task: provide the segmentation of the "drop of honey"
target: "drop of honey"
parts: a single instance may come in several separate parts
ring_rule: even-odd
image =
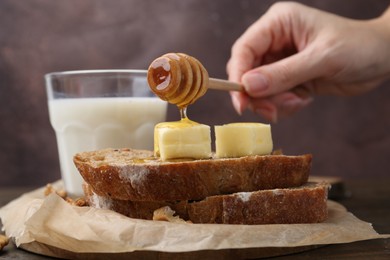
[[[187,107],[179,107],[180,115],[181,119],[185,119],[188,118],[187,115]]]

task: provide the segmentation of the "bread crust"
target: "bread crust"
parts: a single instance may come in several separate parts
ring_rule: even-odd
[[[297,156],[276,155],[260,156],[249,156],[238,158],[175,161],[163,162],[157,158],[153,157],[153,152],[140,150],[126,149],[105,149],[97,151],[80,153],[74,156],[74,162],[85,182],[92,186],[95,193],[101,196],[122,200],[147,201],[200,200],[213,195],[227,194],[244,191],[248,192],[265,189],[296,187],[307,182],[311,167],[312,156],[309,154]]]
[[[240,224],[282,224],[305,223],[315,223],[322,222],[328,218],[327,199],[329,185],[325,183],[308,183],[299,187],[283,189],[262,190],[260,191],[235,193],[227,195],[220,195],[212,196],[200,201],[180,201],[168,202],[158,201],[148,202],[117,200],[95,194],[91,186],[87,184],[84,187],[87,199],[92,207],[109,209],[133,218],[152,219],[154,211],[165,206],[169,206],[182,219],[196,223]]]

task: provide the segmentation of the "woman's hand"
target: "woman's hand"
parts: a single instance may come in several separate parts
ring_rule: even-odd
[[[278,117],[291,114],[308,105],[315,95],[356,95],[369,91],[390,76],[390,8],[379,18],[365,21],[361,21],[344,18],[296,3],[287,2],[274,4],[268,12],[251,26],[247,30],[233,45],[230,59],[227,66],[229,80],[242,83],[245,87],[246,93],[231,92],[234,107],[240,115],[247,107],[270,121],[276,122]]]

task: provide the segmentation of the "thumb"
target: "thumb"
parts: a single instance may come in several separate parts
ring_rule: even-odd
[[[303,83],[316,78],[321,74],[321,69],[320,58],[315,55],[311,55],[312,52],[305,50],[298,53],[273,63],[261,66],[245,73],[242,78],[242,82],[248,95],[255,97],[265,97],[287,91]]]

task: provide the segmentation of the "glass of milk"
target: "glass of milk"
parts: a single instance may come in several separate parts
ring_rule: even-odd
[[[147,71],[139,70],[94,70],[92,71],[75,71],[50,73],[45,75],[50,121],[56,134],[62,178],[67,192],[74,197],[83,195],[82,186],[83,181],[73,162],[73,156],[79,152],[108,148],[129,148],[153,150],[153,133],[155,124],[166,120],[167,103],[159,99],[150,91],[146,78]]]

